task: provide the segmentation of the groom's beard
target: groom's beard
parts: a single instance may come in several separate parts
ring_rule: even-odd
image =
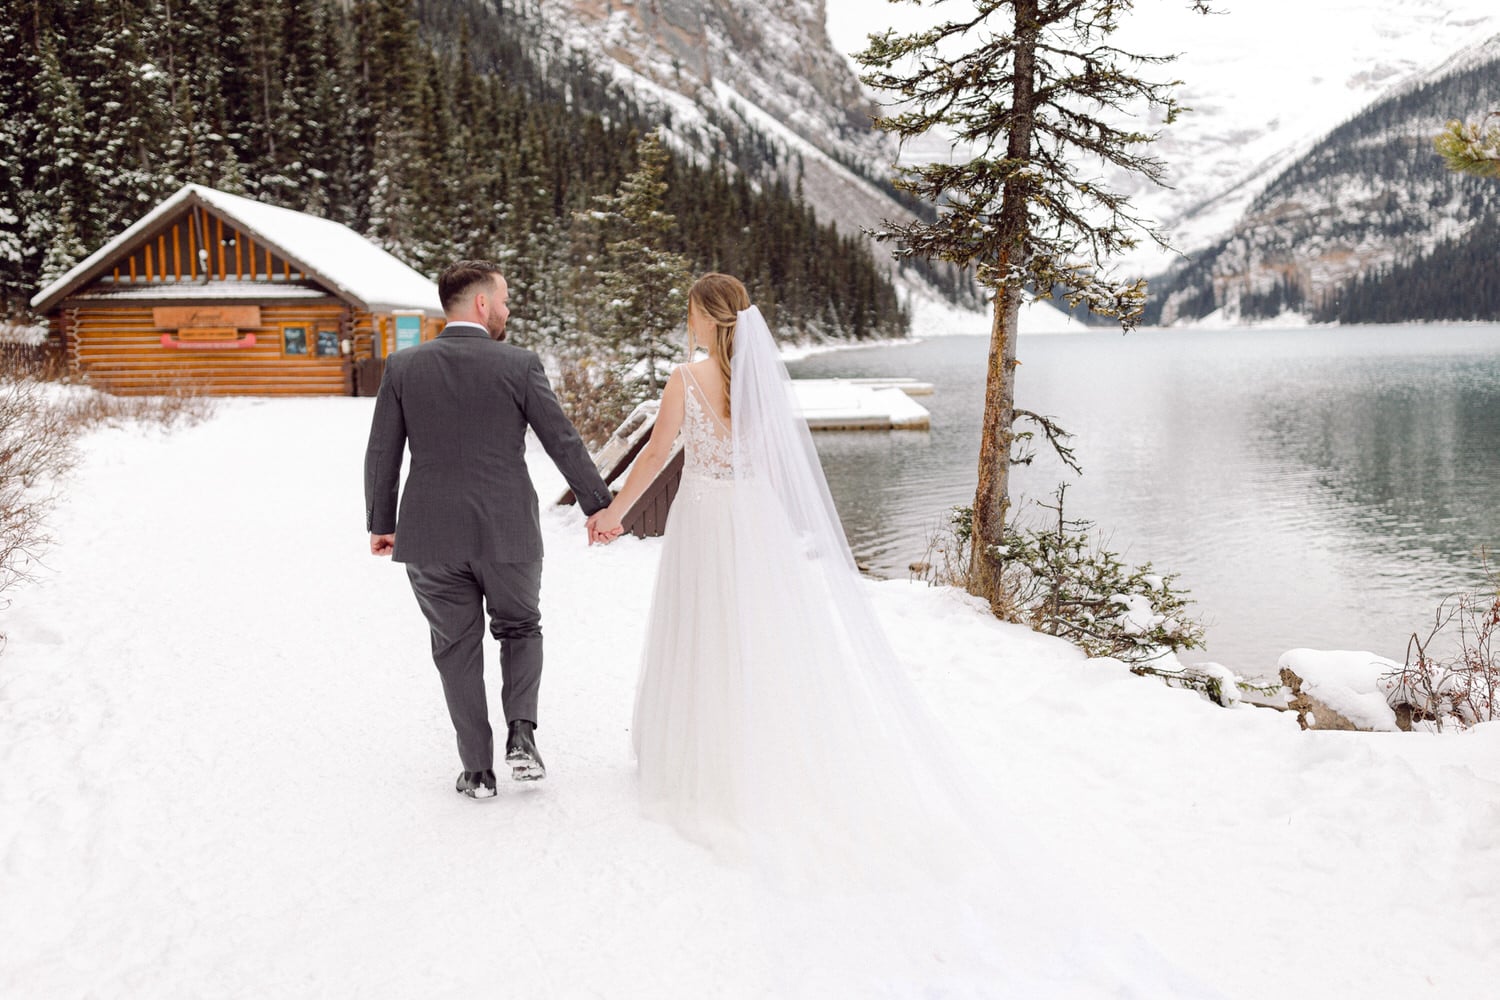
[[[485,325],[492,339],[496,341],[504,341],[506,338],[506,320],[502,319],[497,321],[494,315],[486,318]]]

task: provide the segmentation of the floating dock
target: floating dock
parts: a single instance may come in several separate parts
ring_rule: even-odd
[[[930,412],[911,397],[932,394],[933,385],[908,378],[800,379],[792,382],[798,408],[812,430],[926,430],[930,428]]]

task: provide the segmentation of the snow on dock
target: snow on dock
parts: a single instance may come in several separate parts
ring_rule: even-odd
[[[812,430],[849,430],[930,429],[930,415],[927,409],[910,397],[917,395],[931,395],[933,385],[905,378],[861,379],[817,379],[793,380],[797,406]]]

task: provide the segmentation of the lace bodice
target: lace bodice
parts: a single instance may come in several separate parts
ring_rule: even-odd
[[[685,474],[694,474],[717,480],[732,480],[734,476],[733,461],[733,444],[729,427],[712,411],[706,398],[691,371],[684,366],[683,370],[686,389],[684,400],[684,418],[682,432],[685,454]]]

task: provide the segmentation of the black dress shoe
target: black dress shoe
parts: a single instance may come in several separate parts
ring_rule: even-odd
[[[536,724],[523,720],[509,722],[505,761],[512,769],[512,779],[519,781],[535,781],[545,777],[546,771],[532,736]]]
[[[491,798],[496,796],[496,777],[494,771],[490,769],[480,771],[465,771],[461,773],[456,783],[456,791],[475,799]]]

